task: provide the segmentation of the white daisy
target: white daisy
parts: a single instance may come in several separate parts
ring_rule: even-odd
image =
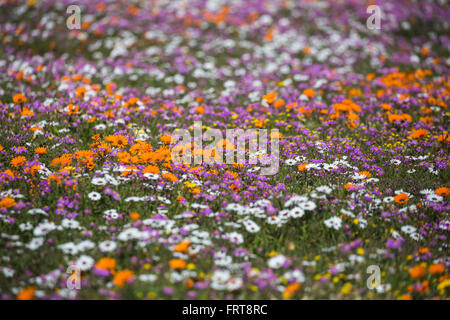
[[[71,219],[63,219],[61,223],[61,225],[63,228],[70,229],[79,229],[80,227],[80,225],[78,221]]]
[[[140,231],[136,228],[131,228],[123,230],[118,236],[118,239],[122,241],[127,241],[135,239],[138,239],[140,236]]]
[[[97,201],[101,199],[102,197],[100,193],[93,191],[95,192],[90,192],[88,195],[89,199],[91,199],[93,201]]]
[[[248,220],[243,221],[243,224],[247,231],[251,233],[255,233],[261,230],[260,229],[260,228],[258,224],[257,224],[253,221],[248,219]]]
[[[327,197],[328,196],[324,193],[319,193],[315,191],[313,191],[310,193],[310,197],[314,199],[326,199]]]
[[[158,174],[150,173],[147,173],[143,174],[144,177],[150,180],[158,180],[160,176]]]
[[[364,262],[365,258],[359,255],[352,254],[349,256],[349,260],[352,264]]]
[[[50,232],[56,229],[56,225],[52,222],[47,222],[44,222],[35,227],[33,234],[36,236],[41,236],[45,235]]]
[[[220,251],[214,255],[214,261],[216,265],[221,266],[228,266],[233,262],[231,257]]]
[[[289,211],[289,216],[293,218],[299,218],[303,217],[305,213],[303,209],[299,207],[295,207]]]
[[[104,216],[107,218],[113,219],[114,220],[118,218],[119,216],[119,215],[116,209],[111,209],[104,211]]]
[[[450,220],[444,220],[439,222],[439,227],[440,229],[450,231]]]
[[[228,239],[231,242],[236,244],[240,244],[244,242],[244,238],[243,237],[240,233],[234,232],[229,232],[231,233],[224,234],[223,237],[224,239]]]
[[[290,199],[286,201],[284,205],[285,207],[289,207],[295,205],[299,205],[297,204],[302,203],[308,201],[308,198],[306,196],[302,196],[294,195],[294,196],[290,198]]]
[[[240,278],[236,278],[236,277],[229,280],[226,285],[226,289],[229,291],[234,291],[240,289],[243,285],[243,280]]]
[[[22,231],[27,231],[33,229],[33,225],[29,222],[25,222],[27,223],[22,223],[19,225],[19,229]]]
[[[3,274],[6,278],[10,278],[14,276],[15,272],[13,269],[6,267],[0,267],[0,269],[2,269]]]
[[[281,218],[277,216],[269,216],[268,218],[267,216],[266,222],[269,224],[280,224],[281,222]]]
[[[296,282],[302,283],[305,281],[305,277],[302,271],[298,270],[295,270],[291,271],[285,272],[283,276],[284,278],[292,281],[293,280]]]
[[[46,216],[48,216],[48,213],[42,209],[38,208],[33,208],[28,211],[28,214],[32,215],[39,214]]]
[[[315,203],[311,201],[306,201],[308,202],[303,202],[298,204],[298,208],[299,207],[304,210],[308,211],[312,211],[313,210],[316,208],[316,204]]]
[[[342,220],[338,217],[333,217],[324,221],[324,224],[329,228],[333,228],[337,230],[340,229],[340,228],[342,224]]]
[[[89,240],[84,240],[79,243],[78,242],[77,248],[79,252],[81,252],[95,248],[95,243],[93,241]]]
[[[444,198],[443,197],[436,194],[428,194],[426,197],[427,200],[431,202],[439,202],[443,201]]]
[[[333,189],[331,187],[324,185],[325,186],[320,186],[316,188],[316,191],[321,192],[326,194],[330,194],[331,193]]]
[[[58,245],[58,248],[62,250],[63,252],[67,254],[71,254],[74,255],[78,253],[78,249],[76,245],[72,242],[67,242],[69,243],[66,243]]]
[[[138,279],[141,281],[146,282],[155,282],[153,281],[157,280],[157,276],[153,274],[143,274],[139,275]]]
[[[103,178],[99,177],[94,177],[91,181],[92,184],[95,185],[99,186],[103,186],[107,184],[107,180]]]
[[[92,257],[85,255],[83,255],[79,257],[75,264],[83,271],[85,271],[91,269],[94,264],[94,260]]]
[[[291,166],[295,165],[297,163],[296,160],[292,159],[287,159],[285,162],[286,165]]]
[[[411,234],[415,232],[417,229],[414,227],[410,225],[406,225],[401,227],[401,231],[407,234]]]
[[[416,232],[415,232],[411,234],[410,235],[410,236],[413,240],[418,241],[422,240],[423,238],[423,236]]]
[[[285,256],[283,255],[277,255],[275,256],[270,258],[267,262],[267,263],[270,268],[277,269],[281,267],[285,264],[287,260]]]
[[[105,240],[107,241],[100,242],[98,245],[100,251],[103,252],[110,252],[116,249],[117,245],[116,242],[115,242],[111,240]]]
[[[104,124],[99,124],[95,126],[94,129],[97,130],[104,130],[106,129],[106,125]]]
[[[44,238],[42,237],[38,237],[31,239],[31,240],[26,246],[27,248],[31,250],[35,250],[42,246],[42,245],[44,242]]]
[[[397,239],[402,238],[399,232],[397,231],[393,231],[391,234],[391,236],[395,239]]]
[[[427,195],[427,194],[431,194],[435,193],[435,191],[431,189],[424,189],[420,191],[420,194]]]
[[[340,212],[345,215],[353,218],[355,217],[355,213],[354,215],[351,211],[345,209],[341,209]]]
[[[231,272],[228,270],[224,269],[222,270],[216,270],[212,276],[211,279],[212,282],[215,282],[223,284],[227,282],[231,277]]]

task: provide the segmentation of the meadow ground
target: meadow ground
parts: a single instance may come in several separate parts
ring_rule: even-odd
[[[449,134],[449,4],[445,1],[379,1],[382,16],[380,30],[369,28],[367,6],[378,1],[214,1],[207,0],[127,1],[80,1],[80,29],[76,29],[76,11],[65,11],[72,1],[0,1],[0,299],[361,299],[448,299],[450,295],[449,252],[450,139]],[[279,156],[246,150],[246,155],[260,160],[270,155],[280,166],[274,175],[263,175],[264,163],[173,163],[174,129],[193,131],[195,121],[201,121],[203,133],[215,128],[225,135],[226,129],[278,129]],[[225,138],[212,146],[216,154],[239,147]],[[205,150],[193,144],[184,145],[196,155],[205,155]]]

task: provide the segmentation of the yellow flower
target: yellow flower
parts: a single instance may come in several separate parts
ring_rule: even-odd
[[[268,255],[270,257],[272,257],[277,255],[279,254],[275,251],[271,251]]]
[[[196,266],[194,265],[196,264],[190,263],[187,265],[187,269],[190,270],[195,270]]]
[[[346,295],[350,293],[351,289],[352,286],[350,282],[346,282],[348,283],[345,283],[341,290],[341,294],[342,294]]]
[[[192,182],[187,181],[183,183],[185,184],[184,185],[188,188],[192,188],[196,187],[196,184]]]
[[[450,278],[448,279],[447,279],[441,282],[437,287],[438,290],[443,290],[448,287],[450,286]]]

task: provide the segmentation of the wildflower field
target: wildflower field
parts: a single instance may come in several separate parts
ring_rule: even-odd
[[[0,0],[0,299],[448,299],[450,295],[450,204],[450,137],[449,133],[450,71],[450,6],[447,1],[376,1],[210,0],[98,1]],[[173,162],[174,129],[194,132],[194,123],[200,123],[200,134],[215,128],[225,137],[212,146],[213,156],[222,151],[237,151],[239,141],[230,141],[225,134],[228,129],[264,129],[279,144],[279,155],[245,149],[245,162]],[[371,28],[369,5],[378,5],[382,12],[380,28]],[[206,159],[206,149],[193,142],[184,146],[190,155]],[[277,161],[272,174],[261,174],[265,163],[249,161],[250,157]],[[73,3],[80,7],[77,27],[77,11],[66,11]]]

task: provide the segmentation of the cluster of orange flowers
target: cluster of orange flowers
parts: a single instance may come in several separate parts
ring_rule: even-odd
[[[426,137],[428,135],[429,131],[425,129],[417,129],[412,132],[409,137],[413,139],[422,139]]]
[[[113,274],[115,273],[116,264],[116,260],[113,258],[108,257],[104,257],[104,258],[99,259],[95,266],[97,269],[106,270]]]
[[[441,275],[445,272],[445,266],[440,263],[436,264],[432,264],[427,267],[425,263],[411,267],[408,272],[412,280],[416,280],[423,279],[428,273],[432,276]],[[411,300],[412,298],[411,293],[425,293],[429,290],[430,286],[430,280],[424,280],[415,286],[411,284],[407,288],[408,293],[402,295],[397,299],[404,300]],[[437,279],[438,285],[438,289],[442,288],[443,283],[446,287],[450,274],[445,274]],[[424,250],[428,250],[425,247]]]
[[[85,165],[90,170],[91,170],[95,167],[94,160],[96,156],[97,156],[95,152],[91,150],[79,150],[81,151],[76,151],[73,156],[79,162]]]
[[[410,122],[412,121],[412,117],[408,114],[400,113],[402,114],[392,114],[388,112],[388,119],[390,123],[401,122]]]
[[[56,167],[58,166],[62,168],[71,165],[73,156],[72,154],[64,154],[59,157],[55,158],[51,161],[50,165]]]
[[[116,260],[113,258],[108,257],[104,257],[100,259],[96,262],[95,268],[98,269],[107,271],[112,275],[114,275],[113,282],[116,286],[121,287],[128,283],[132,282],[134,279],[134,275],[133,271],[127,269],[119,271],[116,274],[115,268],[116,270]]]

